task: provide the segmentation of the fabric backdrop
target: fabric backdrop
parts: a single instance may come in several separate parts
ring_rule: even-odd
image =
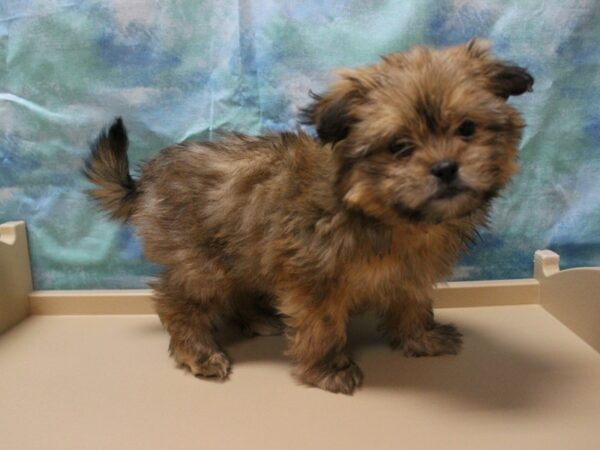
[[[94,1],[62,0],[0,0],[0,221],[27,220],[36,289],[141,287],[158,268],[145,261],[132,229],[107,220],[82,194],[88,186],[79,174],[89,141],[115,116],[122,115],[130,132],[132,165],[150,156],[163,146],[187,139],[210,139],[218,127],[252,133],[296,128],[298,108],[307,104],[309,88],[317,92],[327,84],[332,68],[372,63],[385,52],[400,51],[416,44],[448,45],[463,42],[474,36],[490,37],[499,56],[527,66],[536,78],[535,93],[510,100],[522,110],[528,123],[521,150],[521,171],[494,208],[491,229],[483,232],[478,244],[461,260],[454,279],[522,278],[531,276],[533,251],[546,247],[561,253],[563,267],[600,264],[600,3],[594,0],[521,0],[509,1],[463,0],[328,0],[279,1],[273,0],[116,0]]]

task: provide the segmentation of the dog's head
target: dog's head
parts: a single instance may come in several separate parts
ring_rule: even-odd
[[[388,221],[400,218],[418,222],[438,223],[466,216],[488,204],[506,184],[517,168],[517,150],[524,123],[518,111],[506,102],[509,97],[531,91],[534,79],[525,69],[496,59],[492,56],[487,41],[475,39],[464,45],[440,50],[418,47],[408,52],[388,55],[377,65],[340,71],[338,79],[325,94],[314,97],[314,102],[303,111],[305,121],[314,124],[321,140],[332,145],[340,163],[338,186],[343,200],[348,207],[360,209],[363,213]]]

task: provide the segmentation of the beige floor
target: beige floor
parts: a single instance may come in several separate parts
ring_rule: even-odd
[[[369,327],[353,326],[351,341],[355,356],[365,373],[365,386],[350,398],[296,385],[290,376],[290,362],[282,356],[284,345],[282,337],[260,338],[230,343],[228,349],[235,363],[231,380],[225,383],[202,381],[175,369],[166,352],[167,337],[154,316],[33,316],[0,337],[0,448],[8,450],[29,449],[284,449],[545,449],[600,449],[600,355],[536,305],[438,310],[439,319],[456,323],[465,335],[464,353],[455,357],[409,359],[390,351]]]

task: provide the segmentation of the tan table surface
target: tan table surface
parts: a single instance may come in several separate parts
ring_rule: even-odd
[[[355,358],[365,373],[365,385],[352,397],[336,395],[297,385],[290,375],[291,363],[283,355],[284,337],[257,338],[233,342],[226,348],[234,361],[232,378],[224,383],[199,380],[176,369],[167,354],[168,337],[155,316],[32,316],[0,337],[0,448],[7,450],[32,449],[145,449],[479,449],[567,449],[571,450],[600,449],[600,355],[537,305],[437,310],[439,320],[454,322],[464,334],[464,351],[458,356],[410,359],[390,350],[371,328],[359,323],[352,326],[351,343]]]

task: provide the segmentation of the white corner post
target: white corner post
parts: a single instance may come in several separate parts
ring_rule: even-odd
[[[21,221],[0,224],[0,334],[4,331],[23,320],[29,313],[29,295],[32,290],[32,282],[28,247],[25,223]]]

